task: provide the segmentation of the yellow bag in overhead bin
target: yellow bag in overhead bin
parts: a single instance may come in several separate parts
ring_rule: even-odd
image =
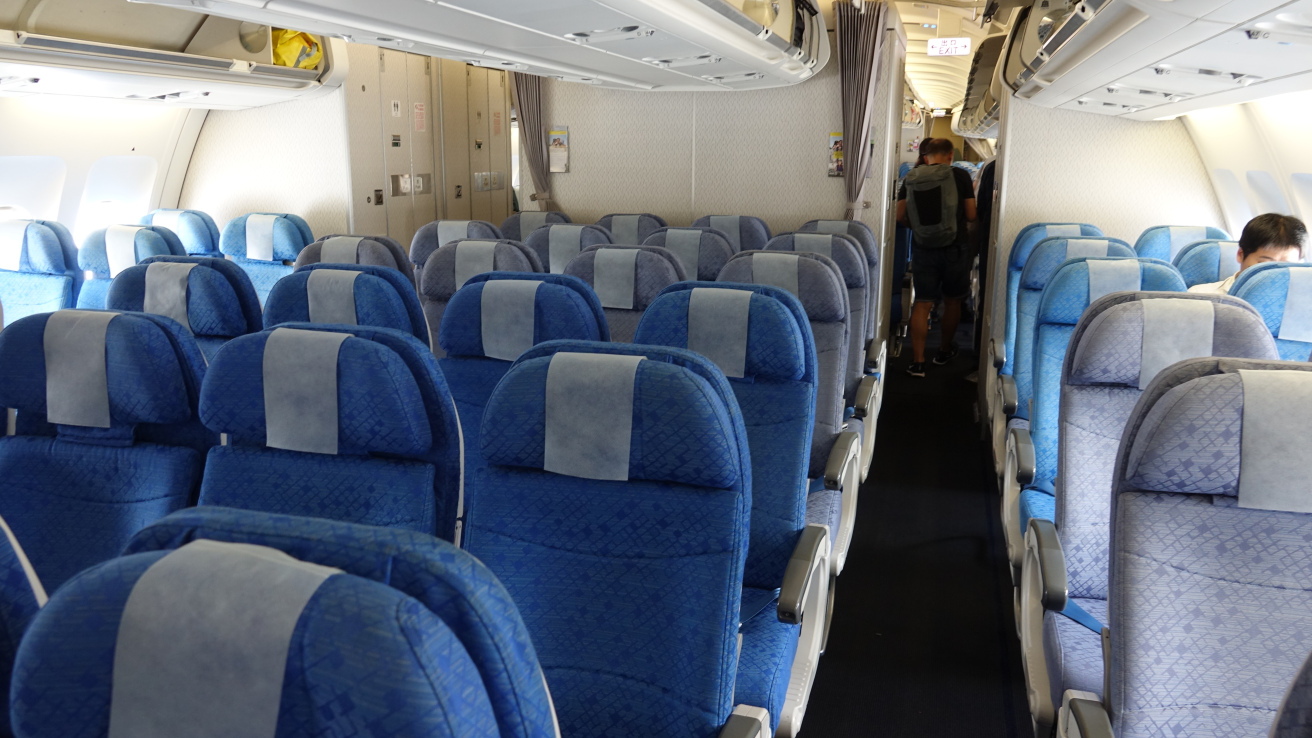
[[[315,69],[323,57],[323,49],[314,36],[307,33],[288,29],[272,28],[273,60],[276,65],[306,69]]]

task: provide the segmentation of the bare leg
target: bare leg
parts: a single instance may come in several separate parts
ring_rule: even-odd
[[[941,350],[946,351],[952,346],[960,321],[962,310],[962,299],[949,300],[945,298],[944,305],[944,312],[941,327]]]
[[[925,350],[929,326],[929,319],[934,303],[929,301],[917,301],[914,305],[910,325],[910,333],[913,351],[913,361],[922,364],[925,360]],[[958,300],[958,319],[959,317],[959,304]]]

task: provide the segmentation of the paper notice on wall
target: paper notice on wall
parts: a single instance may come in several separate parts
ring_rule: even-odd
[[[842,132],[831,132],[829,136],[828,159],[828,176],[833,177],[842,177],[844,173],[843,140],[843,136]]]
[[[426,132],[426,107],[424,103],[414,103],[413,107],[414,123],[414,128],[415,132]]]
[[[567,126],[557,129],[548,131],[549,153],[549,171],[555,173],[569,172],[569,134]]]
[[[502,112],[493,112],[493,120],[492,131],[493,135],[502,135]]]

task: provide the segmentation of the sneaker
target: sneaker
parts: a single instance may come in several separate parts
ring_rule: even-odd
[[[922,378],[926,377],[926,373],[925,364],[922,362],[914,362],[909,365],[906,371],[908,375],[915,377]]]
[[[940,350],[932,360],[935,365],[944,365],[948,363],[958,355],[958,349],[955,347],[949,347],[948,349]]]

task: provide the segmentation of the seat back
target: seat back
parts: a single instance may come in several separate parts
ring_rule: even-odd
[[[1068,591],[1071,597],[1107,599],[1108,530],[1113,468],[1125,426],[1140,396],[1159,372],[1181,360],[1211,356],[1277,360],[1274,343],[1252,307],[1233,297],[1211,294],[1137,292],[1108,295],[1090,305],[1074,329],[1062,368],[1055,514],[1067,565]]]
[[[1015,334],[1013,341],[1007,348],[1007,361],[1016,384],[1018,404],[1016,415],[1021,418],[1030,418],[1029,400],[1032,396],[1033,339],[1036,316],[1046,287],[1061,266],[1068,260],[1091,256],[1117,258],[1133,258],[1133,251],[1127,245],[1114,239],[1077,239],[1051,238],[1037,244],[1017,284],[1014,318]]]
[[[1252,304],[1262,316],[1267,328],[1274,337],[1282,360],[1307,361],[1312,353],[1312,264],[1294,263],[1266,263],[1252,267],[1240,273],[1229,293]]]
[[[479,240],[465,239],[442,244],[425,263],[420,281],[420,299],[430,332],[430,345],[438,359],[444,355],[440,346],[439,333],[443,313],[447,303],[460,288],[475,275],[497,271],[542,273],[542,264],[535,254],[521,243],[507,240]]]
[[[550,224],[568,224],[573,222],[568,215],[559,211],[522,211],[511,215],[502,222],[499,229],[503,238],[524,242],[528,235],[537,229]]]
[[[687,278],[678,259],[667,249],[648,246],[617,245],[595,246],[581,253],[567,265],[565,274],[578,278],[593,288],[600,300],[613,341],[624,343],[632,342],[639,321],[643,313],[663,289]]]
[[[1306,738],[1312,734],[1312,656],[1304,663],[1285,695],[1270,734],[1271,738]]]
[[[611,233],[612,243],[627,245],[641,245],[649,235],[656,230],[668,226],[667,222],[660,216],[648,213],[639,214],[608,214],[597,221],[595,224],[606,229]]]
[[[177,236],[188,255],[221,258],[220,243],[221,237],[217,225],[211,216],[201,210],[181,209],[157,209],[143,217],[140,224],[165,228]]]
[[[1237,255],[1240,251],[1238,242],[1212,239],[1192,243],[1182,248],[1172,260],[1173,265],[1181,272],[1187,286],[1192,287],[1201,284],[1214,283],[1227,279],[1237,273],[1239,269]]]
[[[133,554],[102,563],[60,590],[35,619],[17,657],[13,722],[22,736],[194,735],[259,737],[370,734],[383,725],[396,735],[498,737],[497,721],[480,674],[458,636],[439,614],[412,596],[375,579],[297,559],[267,546],[199,539],[169,550]]]
[[[744,577],[744,586],[773,590],[781,582],[791,554],[805,524],[810,442],[814,423],[817,372],[814,341],[804,309],[795,296],[773,286],[713,282],[684,282],[666,289],[642,317],[635,343],[687,349],[704,355],[723,370],[739,406],[747,434],[752,470],[752,516],[749,551]]]
[[[1006,320],[1004,328],[1004,343],[1006,351],[1006,361],[1000,373],[1012,376],[1015,365],[1014,355],[1017,333],[1017,305],[1021,274],[1031,254],[1039,243],[1048,238],[1103,238],[1102,231],[1093,225],[1072,223],[1035,223],[1023,228],[1017,236],[1008,255],[1006,279]],[[1129,246],[1118,239],[1116,243]]]
[[[228,434],[229,444],[210,451],[201,488],[200,503],[315,517],[414,530],[452,540],[459,512],[461,483],[459,426],[450,393],[429,348],[409,334],[383,328],[295,323],[235,339],[217,355],[202,392],[200,415],[210,429]]]
[[[1151,258],[1173,262],[1183,249],[1193,243],[1208,240],[1229,240],[1231,236],[1222,229],[1208,226],[1155,226],[1145,230],[1135,242],[1134,249],[1141,258]]]
[[[55,221],[16,220],[0,222],[0,314],[0,328],[30,315],[73,307],[83,281],[83,273],[77,264],[78,253],[66,228]]]
[[[224,226],[220,242],[221,251],[248,273],[262,305],[276,281],[293,271],[293,266],[300,253],[307,245],[315,240],[308,223],[300,216],[282,213],[251,213],[233,219]]]
[[[412,240],[410,251],[410,259],[414,266],[417,274],[422,281],[422,271],[429,257],[442,246],[453,241],[468,239],[497,241],[503,239],[500,229],[488,222],[475,220],[437,220],[420,227]]]
[[[402,274],[391,267],[324,263],[299,266],[294,273],[277,281],[265,304],[263,328],[268,329],[282,324],[296,322],[354,325],[393,329],[409,333],[426,344],[430,340],[428,328],[418,294],[413,284]]]
[[[853,238],[839,234],[821,233],[787,233],[775,237],[767,244],[766,251],[775,251],[815,253],[830,258],[840,271],[848,293],[849,321],[850,326],[844,391],[846,404],[852,407],[858,387],[865,372],[865,345],[868,323],[874,323],[874,314],[868,311],[869,304],[868,273],[857,242]]]
[[[524,242],[538,257],[546,272],[554,274],[563,274],[567,263],[584,250],[592,246],[612,244],[610,232],[600,226],[580,224],[555,224],[541,227],[528,234]]]
[[[843,427],[845,405],[844,394],[849,345],[849,327],[848,293],[840,270],[828,257],[813,253],[776,253],[756,251],[737,254],[722,271],[718,282],[768,285],[782,289],[798,298],[809,321],[817,356],[817,389],[815,421],[809,458],[808,476],[813,479],[821,478],[831,449]]]
[[[220,440],[197,421],[197,403],[206,364],[194,340],[175,321],[143,313],[68,310],[22,318],[0,333],[0,406],[17,409],[16,435],[0,439],[0,511],[16,538],[22,541],[40,579],[51,591],[84,568],[117,555],[130,536],[147,523],[194,502],[205,450]]]
[[[220,258],[188,256],[157,256],[124,270],[112,281],[107,297],[107,309],[150,313],[170,318],[191,333],[208,361],[219,348],[233,337],[262,330],[262,320],[260,306],[251,281],[244,271],[233,263]]]
[[[0,530],[4,535],[0,537],[0,576],[4,577],[5,586],[0,592],[0,644],[0,707],[7,716],[9,709],[9,692],[14,662],[19,645],[31,621],[48,600],[47,594],[17,539],[4,521],[0,518]],[[10,726],[7,720],[0,724],[0,735],[12,736]]]
[[[388,267],[401,272],[411,283],[415,285],[415,270],[405,249],[396,240],[383,236],[329,235],[307,245],[295,260],[295,268],[320,263],[353,264]]]
[[[519,607],[550,685],[563,735],[638,735],[659,724],[668,735],[716,735],[733,705],[743,567],[748,547],[751,471],[741,417],[722,399],[732,394],[719,369],[700,356],[676,349],[579,342],[550,342],[527,351],[494,390],[485,415],[480,443],[487,463],[486,482],[476,485],[469,501],[465,547],[499,577]]]
[[[116,225],[95,231],[88,235],[78,253],[78,265],[88,276],[77,296],[77,308],[82,309],[105,309],[111,280],[128,268],[151,256],[188,256],[177,236],[164,227],[130,225]]]
[[[1111,516],[1109,707],[1117,737],[1262,734],[1312,646],[1312,615],[1305,594],[1312,586],[1306,548],[1312,529],[1307,479],[1312,475],[1311,457],[1300,450],[1312,401],[1312,365],[1235,359],[1199,359],[1178,364],[1160,374],[1148,388],[1127,425],[1116,466]]]
[[[726,233],[709,228],[661,228],[647,237],[642,245],[666,248],[678,259],[688,280],[714,281],[723,267],[736,251],[732,248]]]
[[[693,227],[707,227],[716,229],[726,234],[735,253],[742,251],[763,249],[772,236],[769,226],[763,219],[753,216],[725,215],[707,215],[699,218],[692,223]]]
[[[856,242],[863,257],[867,273],[866,281],[867,293],[866,314],[875,318],[866,321],[864,341],[872,340],[875,333],[879,307],[878,291],[881,280],[879,269],[880,246],[873,230],[866,223],[859,221],[831,220],[810,220],[797,229],[799,233],[828,233],[848,236]]]

